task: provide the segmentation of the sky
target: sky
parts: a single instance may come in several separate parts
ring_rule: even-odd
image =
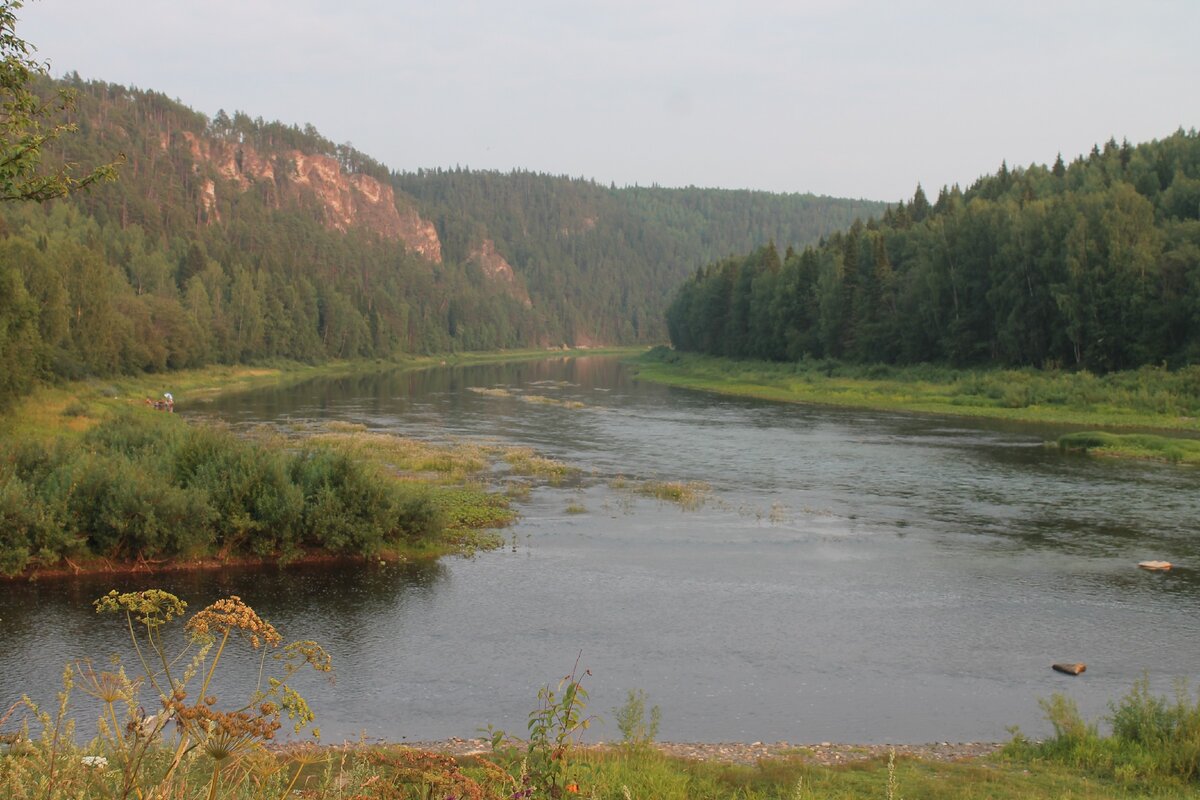
[[[1200,1],[959,0],[955,2],[820,0],[423,0],[29,0],[18,13],[17,34],[35,46],[55,77],[66,73],[161,92],[211,117],[219,110],[314,127],[333,142],[347,143],[395,170],[456,166],[507,171],[516,168],[595,179],[601,183],[762,189],[892,201],[910,197],[919,182],[929,194],[954,183],[966,186],[1006,161],[1011,166],[1051,163],[1059,152],[1068,160],[1111,138],[1137,143],[1200,127]]]

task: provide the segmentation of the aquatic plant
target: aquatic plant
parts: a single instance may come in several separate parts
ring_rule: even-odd
[[[522,447],[506,448],[502,454],[503,460],[508,463],[511,473],[521,475],[544,477],[554,484],[579,473],[579,469],[557,460],[538,455],[532,448]]]
[[[700,482],[663,481],[655,480],[646,480],[636,487],[637,493],[656,498],[663,501],[675,503],[687,510],[693,510],[703,505],[711,492],[711,488],[708,484]]]

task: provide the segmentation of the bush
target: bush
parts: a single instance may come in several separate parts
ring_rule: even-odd
[[[300,454],[291,465],[291,476],[299,488],[303,498],[303,536],[304,542],[338,552],[374,553],[396,534],[398,527],[398,511],[395,497],[386,484],[368,473],[362,465],[344,454],[325,449],[313,449]]]
[[[216,532],[215,544],[224,553],[252,552],[259,555],[293,551],[299,543],[305,496],[289,475],[288,460],[285,454],[237,438],[227,431],[207,428],[191,428],[171,455],[175,479],[182,486],[195,489],[205,494]]]
[[[1200,698],[1193,699],[1185,683],[1178,685],[1174,702],[1150,693],[1148,677],[1135,682],[1131,691],[1117,702],[1110,704],[1112,736],[1101,738],[1095,725],[1089,725],[1081,717],[1073,701],[1058,694],[1040,702],[1055,731],[1053,738],[1034,746],[1018,735],[1008,752],[1024,757],[1044,758],[1095,772],[1123,782],[1133,782],[1154,779],[1194,781],[1200,776]]]

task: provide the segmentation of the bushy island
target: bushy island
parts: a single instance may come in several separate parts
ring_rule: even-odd
[[[502,540],[496,530],[515,519],[511,498],[525,493],[531,480],[560,480],[574,470],[525,448],[465,442],[437,443],[410,439],[341,422],[298,428],[264,427],[246,432],[157,410],[144,401],[163,376],[144,376],[107,383],[92,381],[41,389],[0,420],[0,578],[97,571],[192,568],[234,562],[272,563],[329,558],[425,558],[495,546]],[[406,369],[427,364],[423,358],[405,366],[364,363],[281,369],[215,368],[171,375],[172,386],[194,388],[196,394],[247,388],[286,381],[290,373],[307,376],[345,370]]]

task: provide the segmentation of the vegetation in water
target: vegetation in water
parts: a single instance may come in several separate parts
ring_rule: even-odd
[[[711,488],[708,484],[701,482],[662,481],[658,480],[645,480],[636,486],[636,492],[643,495],[653,497],[663,501],[677,504],[688,511],[698,508],[704,504],[711,492]]]
[[[518,475],[543,477],[554,483],[560,482],[576,475],[581,471],[577,468],[557,460],[539,455],[530,448],[522,447],[505,448],[502,453],[503,460],[508,464],[512,473]]]
[[[1101,431],[1087,431],[1062,435],[1056,443],[1063,451],[1091,453],[1123,457],[1161,460],[1177,464],[1200,464],[1200,440],[1168,437],[1150,434],[1120,434]]]
[[[581,409],[587,406],[583,403],[579,401],[564,400],[543,395],[531,394],[527,394],[520,397],[523,402],[534,404],[559,406],[570,409]]]
[[[123,562],[215,556],[292,558],[311,550],[337,554],[366,555],[406,546],[427,547],[445,528],[446,518],[426,485],[390,478],[372,463],[321,442],[307,442],[296,448],[243,438],[216,426],[189,425],[174,415],[134,409],[113,417],[86,432],[80,441],[9,441],[0,460],[0,522],[7,533],[0,554],[0,570],[7,573],[97,558]]]

